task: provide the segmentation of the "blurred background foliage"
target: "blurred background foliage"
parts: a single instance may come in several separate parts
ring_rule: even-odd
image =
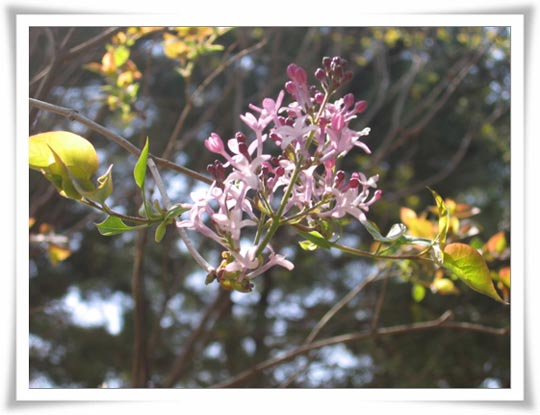
[[[324,56],[340,56],[348,60],[355,77],[342,90],[368,102],[368,110],[352,123],[354,129],[372,128],[366,142],[373,152],[371,157],[357,151],[347,159],[346,169],[379,175],[383,196],[368,215],[384,231],[400,219],[401,206],[418,212],[433,204],[428,185],[445,198],[478,207],[476,244],[480,246],[499,231],[510,241],[510,32],[506,27],[309,27],[169,28],[37,27],[30,30],[30,96],[75,110],[142,147],[148,135],[151,152],[203,173],[214,158],[202,144],[213,130],[225,139],[244,129],[238,116],[266,97],[276,97],[286,80],[286,66],[294,61],[312,74]],[[100,236],[94,225],[105,217],[57,194],[51,184],[33,170],[30,174],[30,378],[32,387],[205,387],[225,382],[239,373],[302,344],[324,314],[371,273],[381,274],[323,327],[318,339],[367,329],[436,319],[446,310],[452,310],[456,320],[496,327],[510,326],[510,308],[458,285],[459,295],[412,294],[405,264],[382,264],[330,251],[302,252],[293,233],[281,232],[277,248],[296,263],[292,273],[276,268],[257,278],[253,294],[227,293],[216,284],[204,285],[205,275],[190,258],[180,240],[171,232],[157,245],[150,230],[110,237]],[[429,331],[368,339],[325,347],[251,375],[239,387],[467,388],[510,387],[510,336],[438,328]],[[50,130],[69,130],[90,139],[98,151],[102,172],[113,163],[114,192],[109,205],[125,213],[135,212],[140,204],[132,174],[136,158],[82,125],[54,114],[30,110],[31,135]],[[202,184],[173,171],[161,169],[173,203],[189,201],[189,193]],[[369,249],[372,241],[362,228],[351,224],[341,241]],[[217,245],[191,234],[200,251],[214,264],[220,259]],[[498,268],[509,265],[509,255],[496,258]]]

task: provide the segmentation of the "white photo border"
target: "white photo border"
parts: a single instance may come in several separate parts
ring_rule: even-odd
[[[370,14],[355,17],[353,26],[511,26],[511,167],[512,291],[511,332],[511,387],[507,389],[360,389],[331,391],[339,396],[345,397],[352,395],[359,401],[520,401],[524,400],[524,286],[525,282],[524,251],[524,182],[525,131],[524,123],[524,16],[519,14],[419,14],[401,15]],[[22,14],[17,16],[16,25],[17,56],[16,69],[16,200],[16,229],[25,230],[28,225],[28,175],[27,158],[29,75],[28,32],[30,27],[43,26],[162,26],[185,24],[189,25],[234,26],[236,21],[220,21],[216,18],[198,22],[187,22],[179,15],[39,14]],[[204,400],[203,390],[153,389],[42,389],[29,388],[29,332],[28,233],[20,232],[16,237],[16,401],[127,401],[182,400],[188,394],[198,396]],[[221,391],[212,389],[214,399],[242,399],[244,390]],[[296,393],[309,399],[324,399],[325,391],[296,390]],[[265,391],[262,396],[279,396],[277,391]],[[282,26],[294,26],[294,22],[285,19]],[[319,24],[309,22],[308,26],[329,25]],[[256,19],[250,26],[258,26]]]

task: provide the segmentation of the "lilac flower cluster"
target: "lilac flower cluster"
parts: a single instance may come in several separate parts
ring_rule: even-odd
[[[314,223],[350,215],[363,223],[367,220],[365,214],[371,205],[381,197],[381,190],[376,190],[378,176],[366,177],[362,172],[354,172],[348,178],[344,171],[338,169],[338,161],[356,146],[369,155],[370,151],[361,138],[369,134],[369,127],[359,131],[349,128],[350,122],[366,109],[366,101],[356,101],[351,93],[333,102],[329,101],[339,87],[352,78],[352,73],[345,70],[345,61],[338,57],[331,58],[325,57],[320,68],[315,71],[315,77],[320,83],[320,89],[313,85],[308,85],[307,71],[295,64],[288,65],[287,72],[289,79],[284,89],[294,100],[288,105],[282,105],[286,93],[282,90],[275,99],[265,98],[260,107],[250,104],[250,111],[239,117],[253,133],[251,140],[239,131],[225,143],[218,134],[212,133],[204,143],[208,150],[222,157],[223,161],[217,160],[207,168],[215,180],[207,191],[193,194],[188,219],[179,222],[178,226],[193,229],[223,246],[222,261],[213,275],[224,288],[248,292],[252,290],[252,279],[275,265],[291,270],[295,266],[283,256],[275,252],[270,243],[278,228],[286,224]],[[275,146],[274,154],[264,149],[266,142],[268,147]],[[253,239],[246,243],[246,234],[251,234]]]

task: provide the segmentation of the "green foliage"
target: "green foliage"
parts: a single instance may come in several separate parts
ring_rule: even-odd
[[[108,216],[103,222],[96,224],[96,226],[100,233],[105,236],[111,236],[120,234],[125,232],[143,228],[147,225],[129,226],[124,223],[121,219],[115,216]]]
[[[149,142],[148,138],[147,138],[144,146],[140,154],[135,166],[133,173],[134,178],[137,185],[140,189],[144,189],[144,184],[146,176],[147,167],[147,163],[149,148]]]

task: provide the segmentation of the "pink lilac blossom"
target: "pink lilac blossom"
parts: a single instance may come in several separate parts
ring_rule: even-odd
[[[189,218],[180,222],[179,226],[194,230],[215,241],[224,248],[222,262],[216,271],[216,278],[226,288],[249,292],[252,287],[250,280],[277,265],[291,271],[295,266],[282,255],[274,253],[271,243],[275,230],[293,216],[296,222],[339,219],[348,214],[364,224],[369,207],[381,198],[382,191],[377,188],[378,175],[367,178],[362,172],[353,173],[347,181],[345,172],[336,169],[338,161],[356,147],[370,155],[370,148],[360,139],[370,133],[369,127],[358,131],[350,127],[350,123],[366,109],[366,101],[356,101],[350,93],[332,103],[329,99],[341,85],[352,78],[352,73],[344,70],[345,61],[337,57],[323,59],[323,66],[315,71],[315,76],[321,85],[321,89],[309,85],[306,70],[293,63],[286,68],[289,80],[284,87],[294,101],[283,107],[285,92],[281,90],[276,99],[265,98],[260,106],[249,104],[250,111],[239,116],[251,133],[251,139],[239,131],[225,143],[217,133],[211,133],[204,143],[208,150],[222,157],[224,161],[216,160],[208,169],[215,180],[206,193],[193,193]],[[248,248],[245,243],[246,237],[257,234]],[[253,207],[264,215],[254,214]]]

